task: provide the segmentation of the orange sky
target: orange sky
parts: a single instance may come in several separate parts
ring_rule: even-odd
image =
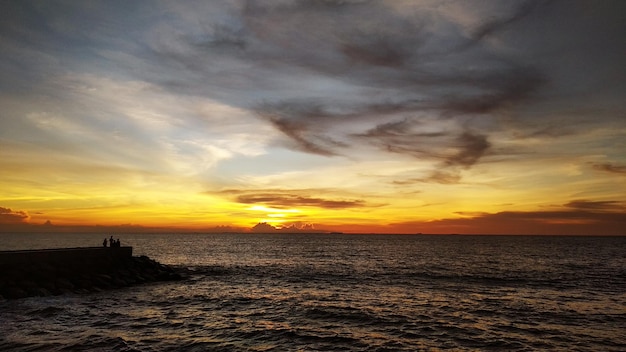
[[[0,231],[169,231],[248,231],[261,222],[283,231],[334,231],[364,233],[567,234],[626,235],[626,51],[623,1],[583,2],[444,2],[426,0],[310,4],[296,1],[270,2],[227,1],[216,3],[133,2],[128,4],[12,2],[0,4],[0,106]]]

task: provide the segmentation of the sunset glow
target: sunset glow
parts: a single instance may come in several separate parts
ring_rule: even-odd
[[[289,232],[533,234],[626,235],[626,49],[623,1],[476,1],[232,1],[212,2],[61,2],[13,1],[0,4],[0,232],[98,230],[103,226],[126,231],[252,231],[260,223]]]

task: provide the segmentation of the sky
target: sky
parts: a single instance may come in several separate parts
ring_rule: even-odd
[[[586,1],[346,0],[209,1],[19,1],[0,2],[0,231],[91,229],[221,231],[391,233],[527,234],[625,235],[626,227],[626,2],[621,0]]]

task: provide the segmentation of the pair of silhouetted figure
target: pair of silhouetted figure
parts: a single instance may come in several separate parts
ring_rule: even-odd
[[[108,240],[105,238],[103,241],[103,247],[107,247],[107,241],[108,241],[110,249],[111,248],[117,248],[121,247],[121,244],[120,239],[114,240],[112,235]]]

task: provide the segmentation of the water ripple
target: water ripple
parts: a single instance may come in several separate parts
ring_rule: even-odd
[[[293,236],[247,236],[191,236],[196,245],[186,248],[185,258],[195,258],[193,263],[175,262],[172,246],[159,248],[148,254],[186,271],[189,279],[92,294],[0,301],[0,351],[305,351],[401,351],[434,350],[528,351],[541,350],[594,351],[626,351],[626,283],[624,253],[626,239],[587,240],[578,238],[546,241],[540,238],[408,237]]]

